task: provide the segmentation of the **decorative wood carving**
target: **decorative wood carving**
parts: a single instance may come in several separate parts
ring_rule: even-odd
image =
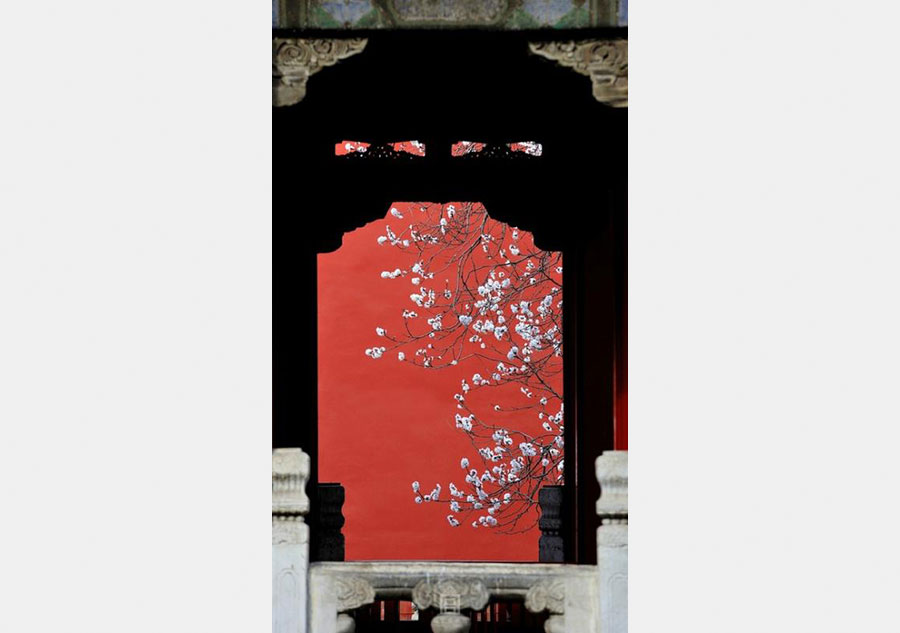
[[[628,107],[628,70],[627,39],[615,39],[614,40],[556,41],[530,43],[529,48],[533,53],[552,60],[565,67],[569,67],[591,79],[593,86],[593,95],[597,101],[613,107]]]
[[[539,540],[539,562],[564,562],[564,543],[561,535],[562,523],[562,515],[563,491],[562,486],[543,486],[539,491],[539,503],[541,514],[539,521],[539,527],[541,531],[541,536]]]
[[[319,508],[316,539],[316,561],[343,561],[345,557],[345,538],[341,531],[345,521],[342,510],[345,499],[345,488],[337,483],[320,483],[317,487],[318,508]]]
[[[366,38],[345,39],[321,39],[273,38],[273,106],[287,106],[296,104],[306,96],[306,85],[309,77],[325,67],[334,65],[341,60],[361,52],[367,44]]]

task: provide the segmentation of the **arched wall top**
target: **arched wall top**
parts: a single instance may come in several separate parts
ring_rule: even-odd
[[[526,212],[524,207],[514,207],[496,201],[496,213],[491,205],[479,200],[424,200],[415,202],[425,205],[465,204],[470,202],[482,205],[491,220],[525,231],[533,235],[535,246],[545,251],[561,251],[577,242],[569,238],[574,235],[568,230],[561,230],[560,223],[548,222],[555,215],[546,213],[547,209],[533,208]],[[332,225],[329,230],[321,230],[316,245],[316,253],[328,253],[340,250],[345,236],[374,222],[391,219],[390,209],[395,205],[407,203],[411,201],[396,199],[385,205],[379,206],[372,205],[369,213],[342,213],[338,214],[343,221]],[[581,223],[580,229],[589,228],[594,222]],[[556,231],[553,224],[557,224]]]
[[[337,58],[342,50],[349,53],[343,60],[315,75],[308,97],[293,107],[276,108],[273,113],[276,159],[273,175],[279,192],[275,199],[276,215],[299,227],[314,220],[316,231],[296,233],[314,252],[328,252],[340,247],[342,235],[382,216],[393,201],[482,202],[494,218],[530,231],[543,250],[566,250],[588,239],[592,228],[604,225],[613,197],[622,198],[627,166],[627,107],[600,107],[587,89],[587,82],[565,65],[590,77],[599,60],[610,59],[612,67],[627,71],[625,42],[582,48],[582,43],[540,43],[529,47],[529,35],[406,31],[370,35],[369,41],[359,40],[360,55],[339,47],[311,44],[287,57],[292,60],[314,60],[315,68],[324,68],[317,49]],[[427,145],[426,155],[407,162],[381,159],[353,160],[334,155],[334,144],[346,139],[375,143],[416,138]],[[451,144],[462,139],[495,142],[537,141],[543,144],[543,155],[522,160],[482,157],[452,158]],[[283,55],[294,46],[276,41],[274,49]],[[546,59],[558,50],[564,61]]]

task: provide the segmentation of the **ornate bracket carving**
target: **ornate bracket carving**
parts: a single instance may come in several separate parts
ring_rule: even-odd
[[[375,601],[375,591],[372,585],[367,581],[361,578],[353,578],[339,578],[335,580],[335,590],[337,598],[337,611],[340,613],[352,610]]]
[[[456,610],[467,608],[477,610],[483,609],[491,596],[482,581],[475,579],[449,579],[436,582],[425,580],[420,581],[414,588],[412,592],[412,599],[418,608],[425,609],[433,606],[445,611],[449,601],[452,605]]]
[[[529,48],[533,53],[552,60],[563,66],[573,68],[576,72],[590,77],[593,85],[593,95],[597,101],[613,107],[628,107],[628,69],[627,40],[598,40],[530,43]]]
[[[361,52],[367,44],[366,38],[347,39],[297,39],[273,38],[273,106],[286,106],[296,104],[305,97],[308,78],[326,66],[331,66],[341,60]]]

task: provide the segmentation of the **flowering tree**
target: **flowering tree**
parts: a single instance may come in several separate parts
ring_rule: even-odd
[[[473,528],[488,527],[508,532],[528,529],[532,523],[524,520],[534,508],[541,485],[563,481],[562,306],[562,253],[538,250],[530,234],[491,219],[482,205],[475,203],[452,204],[410,203],[393,205],[389,214],[407,228],[395,231],[388,225],[377,244],[401,249],[409,254],[410,268],[381,272],[382,279],[407,281],[411,286],[410,305],[402,311],[403,330],[391,332],[379,325],[375,331],[385,342],[365,350],[365,354],[375,360],[387,355],[430,371],[453,370],[462,374],[459,391],[453,395],[455,427],[468,436],[475,451],[458,459],[465,484],[448,483],[446,495],[440,482],[426,494],[418,481],[412,483],[415,503],[444,503],[449,506],[448,523],[454,527],[470,520]]]

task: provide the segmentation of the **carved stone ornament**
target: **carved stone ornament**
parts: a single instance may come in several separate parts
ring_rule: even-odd
[[[479,610],[484,608],[490,598],[490,594],[482,581],[475,579],[449,579],[435,582],[428,580],[422,580],[414,588],[412,592],[412,600],[420,610],[432,607],[436,607],[444,611],[450,600],[456,609],[470,609]]]
[[[374,602],[375,598],[375,591],[372,585],[367,581],[361,578],[352,577],[350,578],[339,578],[335,579],[335,588],[337,600],[337,611],[340,612],[350,611],[364,605]]]
[[[356,628],[355,621],[351,615],[341,613],[337,615],[336,626],[336,633],[355,633]]]
[[[310,473],[310,457],[298,448],[283,448],[273,450],[272,475],[272,516],[294,516],[307,514],[309,510],[309,501],[305,489]]]
[[[528,610],[534,613],[538,613],[546,610],[553,614],[561,614],[565,612],[565,587],[563,581],[559,580],[543,580],[529,587],[526,596],[525,605]]]
[[[431,621],[431,627],[432,633],[467,633],[471,628],[471,621],[469,617],[456,613],[442,613],[435,616]]]
[[[593,95],[597,101],[613,107],[628,107],[628,67],[627,40],[617,39],[615,40],[600,40],[530,43],[529,48],[533,53],[552,60],[563,66],[572,68],[577,72],[590,78],[593,85]]]
[[[366,38],[345,39],[297,39],[273,38],[273,106],[286,106],[296,104],[305,97],[307,82],[310,76],[327,66],[331,66],[341,60],[361,52],[367,44]]]
[[[298,515],[294,517],[288,516],[273,516],[272,521],[272,545],[304,544],[309,542],[309,526],[304,522],[303,517]]]
[[[546,633],[566,633],[565,624],[565,620],[563,616],[555,615],[546,620],[544,628]]]
[[[601,517],[604,524],[611,523],[627,523],[628,507],[628,451],[605,451],[595,460],[595,473],[601,489],[601,494],[596,505],[597,514]]]

